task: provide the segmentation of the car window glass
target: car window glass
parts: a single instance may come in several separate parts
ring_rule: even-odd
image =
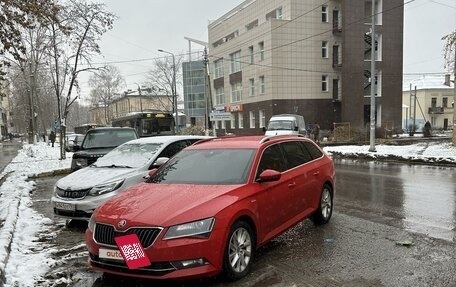
[[[313,144],[314,143],[309,142],[305,141],[307,142],[303,142],[304,145],[307,150],[308,150],[312,157],[312,159],[320,158],[323,154],[320,149]]]
[[[285,170],[284,160],[283,159],[282,154],[278,145],[274,145],[265,149],[261,157],[257,172],[257,178],[265,169],[270,169],[282,172]]]
[[[282,146],[287,164],[287,169],[290,169],[303,164],[307,162],[312,160],[312,158],[308,151],[304,149],[300,142],[294,141],[292,142],[286,142],[279,144]]]
[[[95,148],[104,148],[115,147],[126,142],[137,138],[136,134],[134,130],[126,129],[124,130],[93,130],[88,132],[84,141],[83,146],[84,149]]]
[[[181,152],[168,162],[151,178],[150,182],[169,183],[204,184],[216,185],[237,184],[245,183],[247,180],[255,151],[254,149],[213,149],[209,150],[185,150]]]
[[[187,140],[184,140],[180,141],[172,143],[165,148],[160,154],[158,157],[165,157],[170,158],[183,149],[188,146],[191,145]]]
[[[119,166],[140,167],[144,166],[147,162],[155,156],[158,150],[162,147],[163,143],[126,143],[116,148],[109,152],[104,156],[98,159],[95,165],[99,167],[106,166]]]

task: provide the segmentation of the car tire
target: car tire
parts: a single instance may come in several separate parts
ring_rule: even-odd
[[[331,218],[333,209],[333,193],[332,189],[329,185],[325,184],[323,188],[321,193],[317,211],[312,215],[311,219],[315,225],[321,225],[325,224],[329,222]]]
[[[254,256],[256,244],[255,237],[251,226],[246,222],[241,220],[234,223],[230,230],[224,253],[223,268],[223,274],[226,279],[230,281],[240,279],[250,272]]]

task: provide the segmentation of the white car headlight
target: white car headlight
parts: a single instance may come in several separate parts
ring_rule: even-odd
[[[93,214],[90,218],[88,225],[88,229],[92,232],[94,232],[96,222],[95,222]]]
[[[123,183],[125,179],[121,179],[113,182],[105,183],[98,185],[94,186],[89,192],[89,194],[94,196],[101,195],[106,193],[111,192],[119,188]]]
[[[187,223],[181,224],[179,225],[171,226],[166,233],[163,238],[165,240],[183,237],[188,237],[192,236],[203,237],[207,238],[210,234],[214,225],[215,218],[209,218]]]

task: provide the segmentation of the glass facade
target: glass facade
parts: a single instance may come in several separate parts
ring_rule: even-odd
[[[206,108],[209,109],[211,104],[208,101],[206,104],[205,89],[205,85],[206,79],[205,75],[204,62],[202,61],[194,61],[190,62],[183,62],[183,77],[184,105],[185,113],[188,119],[192,117],[204,117],[206,114]]]

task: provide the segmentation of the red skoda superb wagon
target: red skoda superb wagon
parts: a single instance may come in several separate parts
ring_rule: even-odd
[[[284,136],[268,137],[251,136],[208,139],[186,148],[153,173],[147,181],[134,186],[97,208],[90,220],[86,235],[90,267],[108,273],[129,276],[158,279],[180,279],[213,276],[222,272],[229,279],[237,279],[246,275],[251,268],[256,249],[303,220],[309,218],[316,224],[325,224],[331,219],[335,189],[335,172],[332,160],[311,140],[298,136]],[[117,249],[115,237],[133,234],[137,236],[151,264],[141,268],[129,269]]]

